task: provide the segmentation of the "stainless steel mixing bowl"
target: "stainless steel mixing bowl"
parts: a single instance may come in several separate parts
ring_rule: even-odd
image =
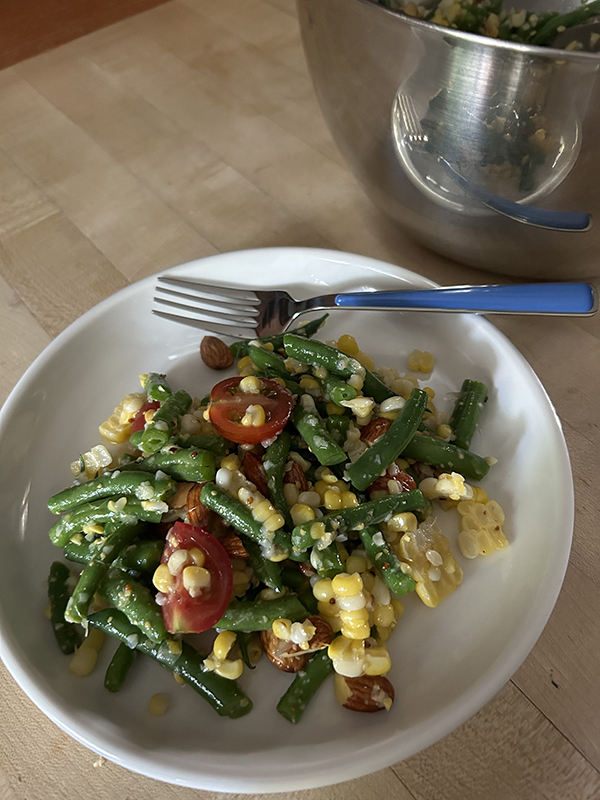
[[[427,247],[463,263],[506,274],[544,279],[588,277],[600,274],[600,55],[515,44],[441,27],[390,11],[367,0],[296,0],[306,56],[322,111],[338,147],[373,202],[405,231]],[[540,227],[534,208],[595,214],[598,224],[575,232]],[[452,177],[452,169],[471,187],[519,204],[522,219],[508,217],[484,205]],[[408,117],[399,111],[399,99],[413,109],[423,142],[411,132]],[[558,227],[570,217],[560,214]]]

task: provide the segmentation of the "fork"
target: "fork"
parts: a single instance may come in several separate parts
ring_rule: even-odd
[[[399,138],[411,146],[428,153],[439,163],[452,180],[471,196],[487,207],[502,215],[531,226],[560,231],[579,232],[587,231],[591,226],[591,216],[584,212],[571,212],[542,209],[512,201],[493,194],[468,180],[449,163],[443,156],[433,153],[429,147],[429,140],[423,129],[412,99],[409,95],[399,93],[396,97],[393,110],[394,119],[396,123],[393,127],[395,132],[401,130],[402,134]]]
[[[302,314],[313,311],[344,308],[351,309],[422,311],[444,311],[468,313],[496,313],[542,315],[590,316],[598,309],[598,297],[594,287],[585,283],[557,283],[510,285],[455,286],[430,289],[413,289],[329,294],[298,301],[284,290],[264,290],[213,285],[177,276],[159,276],[154,301],[159,307],[153,309],[153,313],[163,318],[234,338],[250,338],[276,334],[283,331]],[[174,311],[163,311],[160,307],[166,307]]]

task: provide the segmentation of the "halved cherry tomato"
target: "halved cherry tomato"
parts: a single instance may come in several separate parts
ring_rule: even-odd
[[[172,554],[179,550],[188,550],[188,558],[183,567],[175,576],[172,588],[165,594],[166,598],[162,606],[162,616],[168,633],[200,633],[213,627],[223,615],[232,597],[233,583],[233,571],[230,559],[223,545],[211,534],[201,528],[180,522],[176,522],[167,535],[161,564],[167,563]],[[204,557],[204,562],[201,566],[210,573],[210,584],[193,597],[185,586],[184,569],[189,566],[194,566],[193,549],[201,551]]]
[[[240,388],[241,377],[232,377],[224,380],[215,385],[211,392],[208,410],[211,422],[221,435],[231,441],[241,444],[256,444],[272,438],[283,429],[292,412],[293,402],[291,393],[275,381],[260,377],[261,387],[260,393],[243,392]],[[261,405],[265,414],[265,423],[260,425],[243,425],[242,420],[249,407]]]
[[[151,401],[145,403],[134,415],[131,425],[131,434],[144,429],[146,421],[145,418],[145,412],[152,409],[158,409],[161,404],[157,401]]]

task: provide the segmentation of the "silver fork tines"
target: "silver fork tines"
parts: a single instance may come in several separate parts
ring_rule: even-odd
[[[427,144],[428,138],[424,132],[413,102],[412,97],[400,93],[397,97],[397,107],[402,118],[404,133],[404,137],[410,144]]]

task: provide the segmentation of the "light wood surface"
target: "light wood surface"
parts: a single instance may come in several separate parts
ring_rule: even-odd
[[[0,72],[0,403],[49,341],[94,304],[131,282],[169,266],[216,252],[270,245],[322,246],[356,252],[396,263],[443,283],[485,282],[492,277],[440,258],[405,238],[370,204],[346,168],[323,123],[303,57],[293,0],[174,0]],[[498,317],[497,324],[527,358],[544,383],[561,419],[572,457],[578,510],[571,561],[557,606],[540,640],[516,675],[485,708],[443,741],[400,764],[351,783],[287,796],[313,800],[393,798],[411,800],[593,800],[600,797],[600,538],[598,534],[600,469],[600,317],[580,321]],[[210,793],[163,785],[106,762],[65,735],[40,713],[0,666],[0,800],[154,798],[217,798]]]

